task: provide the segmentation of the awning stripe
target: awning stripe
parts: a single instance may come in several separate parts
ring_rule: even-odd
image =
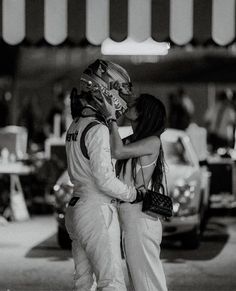
[[[127,36],[128,28],[128,0],[113,0],[111,1],[110,2],[110,38],[115,41],[119,42],[124,40]]]
[[[47,0],[45,3],[45,13],[44,32],[46,41],[53,45],[57,45],[63,42],[67,37],[67,0]]]
[[[26,39],[29,43],[36,44],[43,40],[44,32],[44,3],[43,1],[33,0],[25,0],[26,2]]]
[[[3,40],[9,44],[14,45],[19,43],[24,40],[25,34],[25,0],[3,0],[2,19],[2,27],[3,35],[2,33]]]
[[[13,45],[19,44],[26,39],[26,43],[35,44],[40,44],[43,40],[52,45],[58,45],[63,44],[66,40],[73,44],[79,44],[86,39],[93,45],[99,45],[108,37],[115,41],[119,42],[125,40],[128,36],[136,41],[143,41],[151,36],[157,42],[168,41],[178,45],[185,45],[190,42],[194,44],[206,44],[210,42],[222,46],[228,45],[236,40],[235,0],[229,0],[225,1],[221,0],[0,0],[0,15],[2,18],[0,22],[0,36],[7,43]]]
[[[140,42],[146,40],[151,34],[151,25],[150,21],[151,17],[151,0],[129,0],[128,13],[128,36],[134,40]]]
[[[204,44],[211,39],[212,18],[212,0],[205,1],[199,0],[194,0],[194,6],[193,27],[193,40],[195,43]]]
[[[85,33],[86,29],[85,25],[86,21],[86,0],[79,0],[81,1],[75,0],[69,0],[68,3],[68,39],[73,43],[78,44],[82,41],[86,39],[86,35]]]
[[[0,22],[0,36],[2,40],[2,22],[1,20]],[[2,1],[0,1],[0,18],[2,15]],[[2,20],[2,18],[0,19]]]
[[[86,19],[86,34],[88,41],[92,44],[96,45],[100,45],[109,35],[109,0],[87,0]]]
[[[169,40],[169,33],[170,15],[169,10],[170,12],[170,1],[168,0],[154,0],[156,1],[152,1],[152,14],[151,19],[152,35],[153,39],[160,42],[167,41]]]
[[[225,1],[219,0],[213,0],[213,9],[212,16],[213,14],[212,31],[212,37],[215,42],[221,45],[225,45],[231,42],[232,42],[235,37],[235,0],[229,0]]]
[[[171,0],[170,5],[170,37],[172,41],[178,45],[184,45],[191,41],[193,37],[193,0]]]

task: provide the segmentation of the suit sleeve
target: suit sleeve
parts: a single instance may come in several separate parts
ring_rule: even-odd
[[[91,128],[86,135],[85,143],[87,148],[90,161],[90,165],[93,176],[96,184],[98,188],[103,192],[109,196],[125,201],[131,202],[136,199],[136,190],[134,187],[128,186],[122,182],[116,177],[114,168],[112,164],[111,154],[110,147],[110,140],[109,131],[107,127],[101,124],[99,124]]]

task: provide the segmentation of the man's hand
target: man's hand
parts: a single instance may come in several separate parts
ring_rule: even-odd
[[[100,90],[96,91],[98,92],[93,93],[93,98],[96,104],[98,109],[102,115],[104,115],[106,119],[108,118],[112,118],[116,119],[115,108],[113,101],[113,98],[111,98],[111,104],[106,100],[105,93],[105,89],[101,87],[100,86]]]
[[[147,191],[144,187],[144,186],[141,187],[137,189],[142,193],[143,197],[145,197],[145,196],[147,192]]]
[[[143,200],[145,196],[147,191],[144,186],[140,186],[137,190],[136,188],[137,192],[137,194],[136,199],[132,202],[130,203],[133,204],[138,203],[143,201]]]

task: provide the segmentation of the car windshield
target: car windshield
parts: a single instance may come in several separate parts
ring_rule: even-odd
[[[186,150],[180,138],[179,140],[174,142],[172,141],[166,141],[164,140],[162,141],[164,153],[165,155],[165,159],[168,164],[181,165],[190,165],[191,163],[186,152]]]

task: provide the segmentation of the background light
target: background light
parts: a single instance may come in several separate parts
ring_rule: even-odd
[[[101,51],[103,55],[141,55],[167,55],[170,48],[170,44],[165,42],[157,42],[150,38],[142,42],[138,42],[128,37],[128,38],[121,42],[116,42],[109,38],[103,41],[102,45],[101,46]]]

